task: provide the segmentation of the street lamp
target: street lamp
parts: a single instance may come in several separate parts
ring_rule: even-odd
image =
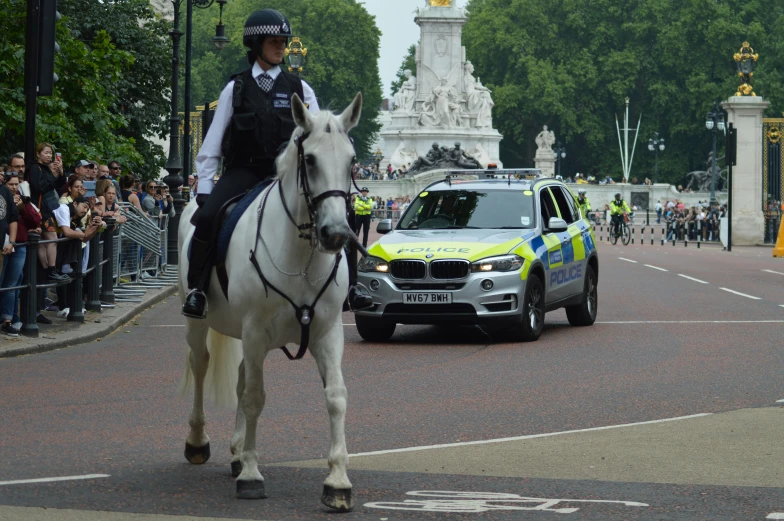
[[[716,176],[717,132],[725,130],[724,114],[718,103],[714,101],[712,111],[708,112],[706,119],[706,128],[713,133],[712,154],[711,177],[711,183],[710,204],[712,208],[716,203],[715,192]]]
[[[167,184],[173,197],[176,216],[169,219],[167,248],[168,264],[178,264],[178,236],[179,220],[185,203],[179,187],[186,186],[191,172],[190,149],[191,64],[192,50],[192,9],[194,5],[200,8],[207,8],[217,1],[220,7],[220,18],[216,30],[216,36],[211,39],[218,50],[223,49],[229,41],[225,34],[225,27],[222,22],[222,10],[228,0],[173,0],[173,28],[169,33],[173,43],[171,89],[170,146],[165,168],[169,174],[163,181]],[[184,34],[179,30],[180,16],[180,8],[183,1],[187,2],[186,21],[186,59],[184,120],[183,143],[179,143],[179,127],[180,123],[178,102],[180,39]],[[180,153],[180,145],[182,145],[182,157]]]
[[[654,178],[653,182],[655,185],[658,181],[658,155],[659,151],[665,151],[665,146],[664,139],[659,137],[659,133],[654,131],[654,136],[649,139],[648,148],[650,151],[654,152],[655,156],[655,167]]]
[[[557,164],[557,174],[561,177],[561,167],[562,159],[565,159],[566,155],[566,150],[564,146],[559,142],[553,150]]]
[[[289,64],[288,71],[297,74],[302,72],[305,61],[307,55],[308,49],[303,46],[299,37],[293,37],[285,50],[285,55]]]

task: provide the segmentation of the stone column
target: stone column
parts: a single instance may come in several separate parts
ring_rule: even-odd
[[[754,245],[763,241],[764,237],[763,195],[763,112],[771,105],[761,97],[753,96],[732,96],[722,103],[722,107],[728,112],[728,122],[733,124],[737,131],[737,165],[733,168],[732,191],[733,202],[732,215],[732,237],[733,245]]]
[[[543,175],[547,177],[555,177],[556,173],[555,163],[556,161],[553,151],[549,150],[538,149],[535,156],[535,167],[542,170]]]

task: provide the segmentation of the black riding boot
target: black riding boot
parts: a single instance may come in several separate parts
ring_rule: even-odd
[[[369,308],[373,306],[372,297],[361,290],[357,285],[357,269],[358,253],[356,245],[352,239],[347,246],[347,259],[349,267],[349,290],[347,299],[344,303],[344,307],[343,311],[355,311]]]
[[[182,314],[190,318],[201,319],[206,318],[207,297],[206,293],[206,289],[209,283],[210,277],[206,276],[210,273],[212,267],[210,262],[212,249],[211,245],[207,242],[193,237],[190,252],[188,275],[188,286],[191,290],[186,297],[182,309]]]

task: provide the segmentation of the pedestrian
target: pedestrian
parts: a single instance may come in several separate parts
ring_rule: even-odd
[[[127,173],[120,178],[120,182],[121,190],[120,194],[122,201],[130,203],[140,211],[143,211],[138,195],[133,190],[135,180],[133,176]]]
[[[24,179],[25,169],[24,153],[19,153],[12,155],[9,159],[9,166],[5,174],[16,173],[19,181],[19,192],[21,195],[30,196],[29,187],[29,183]]]
[[[663,211],[663,207],[660,200],[657,200],[657,202],[655,206],[655,210],[657,217],[657,224],[660,224],[661,222],[662,215]]]
[[[250,67],[243,72],[233,76],[222,92],[209,130],[196,159],[197,173],[199,177],[197,203],[199,207],[194,217],[195,227],[192,239],[187,282],[189,291],[182,308],[182,314],[192,318],[206,318],[207,290],[210,281],[216,249],[212,232],[220,210],[229,199],[249,190],[275,173],[275,161],[279,151],[287,144],[296,127],[292,113],[292,98],[295,92],[313,114],[319,112],[319,105],[312,87],[298,76],[288,73],[281,68],[287,43],[292,34],[290,22],[281,12],[271,9],[252,12],[245,23],[243,43],[248,48],[247,57]],[[358,291],[354,281],[350,281],[350,303],[355,310],[373,305],[370,296]],[[225,171],[216,184],[213,181],[222,157],[224,158]]]
[[[17,223],[19,216],[12,192],[4,185],[0,187],[0,240],[3,240],[1,253],[3,264],[8,261],[8,259],[13,252],[13,244],[17,239]]]
[[[354,203],[354,210],[356,216],[354,230],[358,237],[361,230],[363,230],[362,243],[364,247],[367,247],[368,236],[371,220],[372,206],[372,202],[368,195],[369,191],[367,187],[362,187],[361,191],[361,195],[357,196]]]

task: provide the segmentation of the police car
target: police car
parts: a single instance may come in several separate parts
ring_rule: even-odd
[[[512,331],[522,341],[537,341],[542,331],[546,312],[565,307],[569,323],[574,326],[591,326],[596,319],[597,307],[598,258],[593,230],[578,208],[573,195],[563,183],[532,170],[448,171],[446,179],[431,184],[414,199],[394,229],[390,220],[380,221],[376,230],[385,235],[368,249],[370,255],[359,261],[359,283],[373,297],[374,306],[355,313],[357,330],[364,340],[383,341],[392,337],[397,324],[467,324],[495,326]]]

